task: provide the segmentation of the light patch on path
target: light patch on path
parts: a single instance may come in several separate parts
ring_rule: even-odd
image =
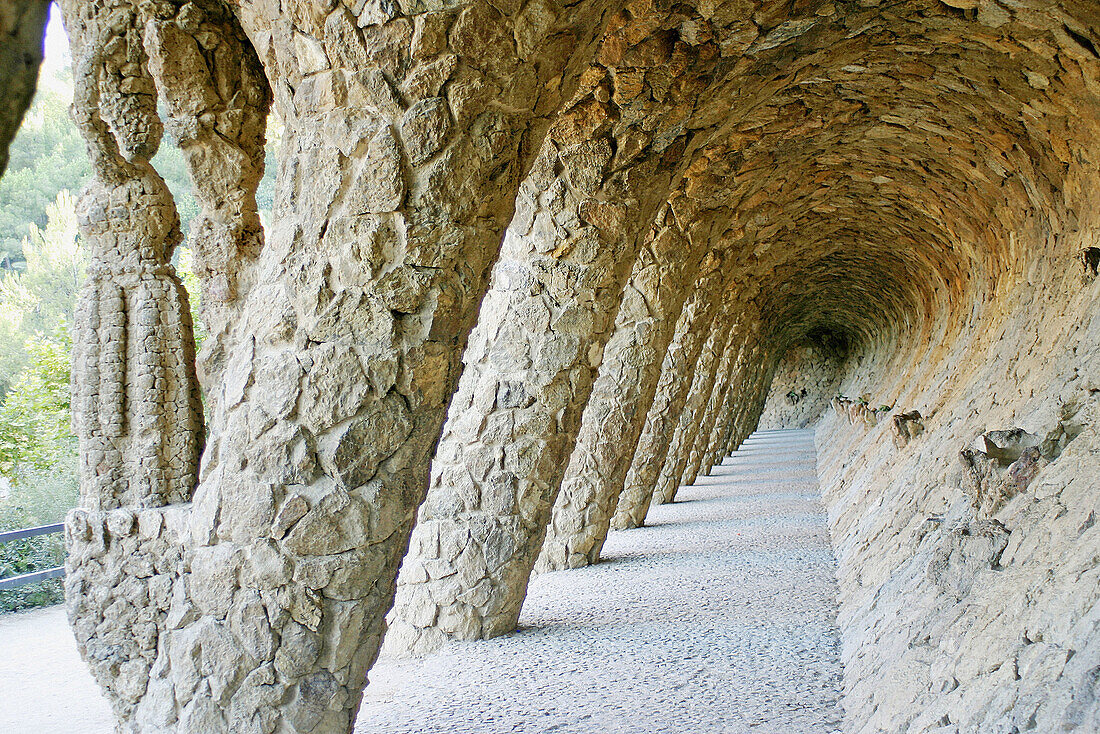
[[[109,706],[80,657],[62,605],[24,612],[0,615],[0,732],[7,734],[107,734],[114,731],[114,719]]]
[[[355,731],[360,734],[643,733],[739,734],[823,734],[840,730],[841,669],[836,621],[835,567],[818,492],[811,430],[758,433],[710,476],[680,490],[675,503],[652,508],[644,528],[612,533],[604,549],[605,562],[589,568],[548,573],[533,580],[516,634],[488,641],[456,643],[418,659],[382,659],[372,671]]]

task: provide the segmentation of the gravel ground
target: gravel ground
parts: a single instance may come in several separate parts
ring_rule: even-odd
[[[0,731],[4,734],[108,734],[114,730],[114,720],[108,704],[80,658],[62,605],[29,611],[0,615]]]
[[[840,666],[835,615],[834,563],[817,494],[811,431],[779,431],[757,434],[710,476],[680,491],[677,503],[652,508],[646,528],[612,533],[604,549],[607,561],[591,568],[545,574],[533,580],[517,634],[488,641],[451,645],[434,654],[413,660],[382,659],[373,671],[356,728],[358,734],[483,734],[512,733],[603,734],[660,732],[692,734],[822,734],[839,731]],[[0,616],[0,734],[106,734],[113,729],[109,708],[80,660],[61,607]]]
[[[454,644],[419,659],[383,659],[373,668],[356,729],[359,734],[545,732],[584,734],[630,732],[814,734],[839,731],[841,670],[836,617],[835,567],[816,484],[812,430],[758,433],[710,476],[680,490],[676,503],[652,508],[645,528],[612,533],[604,549],[606,561],[590,568],[549,573],[532,581],[517,634],[488,641]]]

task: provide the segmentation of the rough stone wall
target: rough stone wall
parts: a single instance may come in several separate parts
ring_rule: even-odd
[[[815,424],[824,414],[838,390],[844,355],[838,349],[822,347],[813,343],[792,347],[779,361],[759,423],[759,430],[806,428]],[[881,406],[869,406],[872,410]]]
[[[845,374],[842,390],[899,398],[898,406],[919,411],[924,431],[898,446],[891,420],[868,424],[828,412],[818,431],[819,470],[838,557],[848,730],[855,732],[916,731],[1093,731],[1100,725],[1100,626],[1097,622],[1100,489],[1097,480],[1100,404],[1100,324],[1096,307],[1100,282],[1086,272],[1075,250],[1097,242],[1094,228],[1057,246],[1054,235],[1028,232],[1056,253],[1027,280],[1016,280],[982,316],[968,323],[956,346],[927,363],[865,353],[864,369]]]
[[[819,432],[822,475],[840,566],[849,727],[856,732],[1096,729],[1096,387],[1100,89],[1100,11],[1093,0],[952,0],[660,3],[392,4],[255,0],[251,2],[64,2],[62,6],[78,68],[74,116],[87,140],[97,178],[81,199],[81,222],[94,263],[75,329],[74,412],[82,449],[82,508],[70,516],[68,601],[79,644],[127,731],[348,732],[380,641],[418,506],[432,483],[398,615],[414,638],[496,634],[513,626],[546,527],[578,435],[588,452],[584,410],[603,364],[626,363],[615,335],[643,310],[632,298],[646,276],[644,237],[671,211],[697,255],[721,248],[721,268],[689,285],[675,326],[650,331],[652,401],[639,389],[631,432],[607,477],[589,474],[562,500],[574,519],[554,525],[556,564],[595,561],[611,506],[616,528],[640,526],[665,466],[664,496],[695,472],[693,454],[718,460],[757,426],[779,357],[821,332],[852,346],[839,391],[896,408],[890,417],[838,402]],[[149,163],[164,129],[183,146],[204,209],[193,230],[211,336],[195,365],[183,291],[167,263],[181,236],[171,196]],[[273,227],[261,234],[252,193],[262,171],[263,120],[272,101],[285,121]],[[435,450],[480,305],[482,312],[444,437]],[[748,335],[737,360],[718,341],[735,323]],[[197,395],[201,375],[211,418],[205,444]]]

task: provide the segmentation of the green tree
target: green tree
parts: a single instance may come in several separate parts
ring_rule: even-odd
[[[200,349],[207,335],[205,326],[200,317],[200,285],[199,280],[193,269],[193,251],[186,247],[181,247],[177,250],[175,266],[178,274],[188,294],[194,332],[196,351]]]
[[[18,480],[21,472],[29,470],[49,471],[59,464],[68,464],[77,447],[71,428],[70,381],[70,363],[71,345],[66,324],[60,324],[53,338],[33,337],[25,345],[31,361],[16,380],[0,408],[0,474],[11,480]]]
[[[65,94],[56,90],[57,84],[43,84],[11,147],[9,167],[0,182],[0,266],[13,267],[21,264],[21,241],[30,234],[30,226],[46,227],[48,218],[47,207],[55,201],[61,190],[79,191],[90,177],[90,167],[82,139],[68,116],[68,100]]]
[[[181,150],[166,138],[162,143],[156,156],[150,162],[164,180],[174,198],[181,223],[181,230],[185,238],[188,237],[190,222],[200,211],[192,192],[192,186],[188,170]],[[162,109],[162,117],[167,113]]]
[[[55,202],[47,207],[47,223],[43,229],[31,222],[29,233],[22,242],[21,253],[24,266],[20,271],[8,271],[0,276],[0,389],[6,391],[32,358],[25,346],[32,337],[39,334],[55,335],[61,325],[73,323],[77,295],[85,277],[86,257],[78,241],[74,198],[65,190],[57,193]]]

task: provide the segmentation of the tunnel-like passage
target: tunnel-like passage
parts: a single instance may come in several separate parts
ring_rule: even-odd
[[[1100,8],[1090,0],[795,0],[382,3],[61,1],[77,67],[74,112],[97,173],[79,208],[94,265],[75,329],[74,416],[82,447],[82,506],[69,517],[68,605],[79,645],[126,731],[347,732],[389,621],[388,647],[398,654],[514,630],[532,573],[595,564],[611,528],[630,529],[737,448],[759,423],[774,377],[800,374],[794,351],[815,344],[830,351],[829,410],[817,418],[818,471],[838,563],[846,725],[853,732],[1089,729],[1100,718],[1096,463],[1100,335],[1096,258],[1100,205]],[[194,358],[186,303],[169,259],[183,235],[165,184],[148,163],[165,131],[184,150],[203,210],[192,230],[210,339]],[[273,104],[285,123],[273,226],[262,232],[255,207],[266,115]]]

